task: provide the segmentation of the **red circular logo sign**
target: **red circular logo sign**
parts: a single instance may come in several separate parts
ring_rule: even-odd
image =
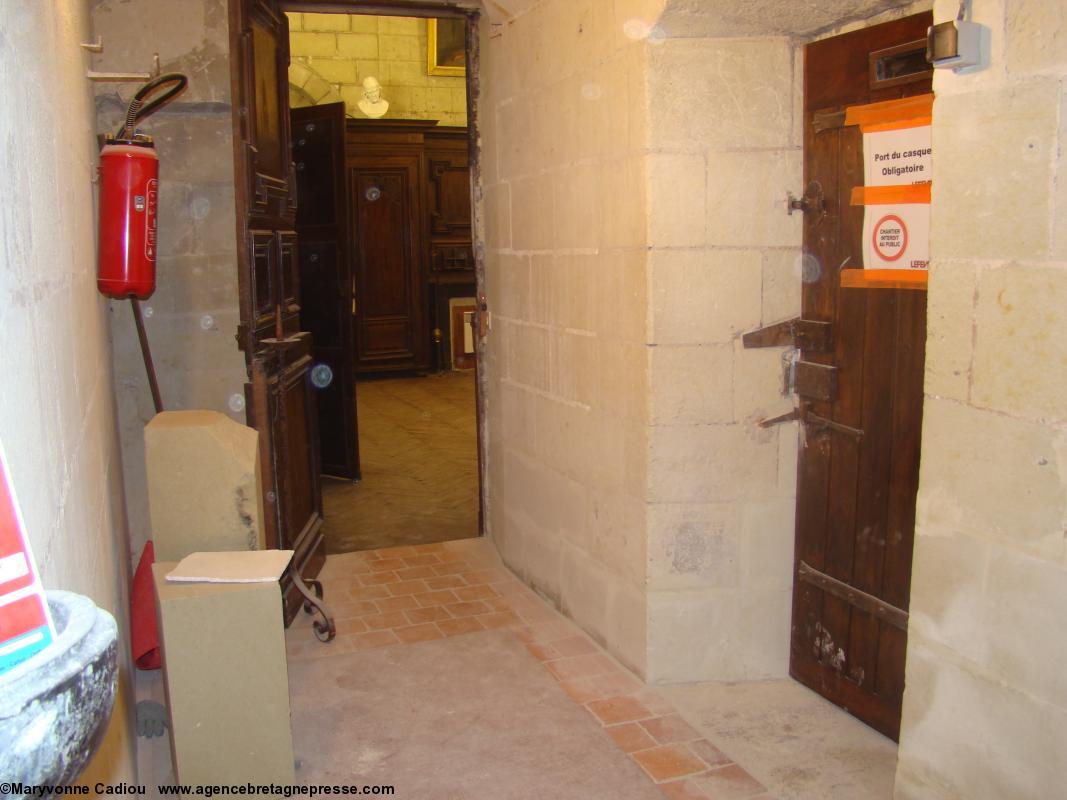
[[[891,214],[883,217],[875,224],[872,236],[872,244],[875,252],[882,261],[892,262],[901,258],[906,251],[908,240],[907,229],[903,220],[897,215]]]

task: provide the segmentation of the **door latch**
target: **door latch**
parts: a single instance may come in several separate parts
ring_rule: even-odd
[[[817,181],[811,181],[801,197],[797,197],[791,192],[787,192],[787,214],[792,215],[794,211],[799,211],[805,214],[811,214],[817,222],[826,214],[826,200],[821,184]]]

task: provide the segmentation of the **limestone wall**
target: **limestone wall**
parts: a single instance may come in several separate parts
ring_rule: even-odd
[[[93,32],[102,38],[105,50],[92,58],[95,70],[133,72],[150,70],[154,51],[160,54],[162,71],[182,71],[190,77],[189,89],[176,101],[144,122],[143,129],[154,136],[160,161],[159,251],[157,292],[144,303],[147,327],[165,406],[170,410],[197,408],[223,411],[244,424],[243,405],[230,405],[232,399],[243,402],[244,362],[234,339],[239,317],[238,307],[229,48],[226,0],[203,0],[191,5],[158,0],[99,0],[92,7]],[[112,302],[110,310],[124,470],[134,557],[149,536],[142,428],[155,414],[128,301]],[[96,84],[97,132],[113,131],[119,126],[127,102],[140,84]]]
[[[649,47],[648,94],[649,331],[651,419],[648,506],[649,678],[658,681],[732,680],[784,675],[787,671],[794,520],[797,430],[795,422],[763,430],[757,421],[789,411],[793,401],[782,394],[782,348],[744,350],[739,339],[742,332],[799,315],[801,219],[786,214],[786,192],[800,190],[802,169],[799,58],[788,38],[667,38]]]
[[[0,433],[34,553],[46,588],[81,592],[114,615],[119,626],[119,692],[107,737],[82,779],[89,783],[135,781],[128,623],[128,545],[117,434],[106,302],[96,291],[94,206],[96,157],[91,89],[84,74],[90,61],[78,44],[91,40],[86,4],[73,0],[44,0],[35,4],[0,3],[0,80],[5,88],[0,110],[0,192],[5,199],[0,215],[0,339],[3,343],[4,378],[0,385]]]
[[[349,116],[364,118],[356,105],[362,97],[362,81],[369,76],[377,77],[383,88],[383,96],[390,102],[387,118],[412,119],[434,119],[445,125],[463,126],[467,124],[466,86],[464,77],[427,75],[427,20],[419,18],[335,14],[289,13],[291,52],[290,80],[294,107],[344,101]]]
[[[1067,635],[1067,552],[1064,533],[1067,519],[1067,137],[1067,9],[1057,3],[974,0],[974,19],[991,28],[992,64],[972,76],[938,71],[935,78],[933,197],[925,409],[904,710],[896,794],[901,800],[920,798],[1034,798],[1061,794],[1067,753]],[[953,19],[957,3],[937,0],[934,19]]]
[[[659,11],[659,3],[550,0],[532,5],[501,25],[483,24],[480,120],[483,145],[480,192],[484,197],[486,285],[493,315],[485,356],[489,442],[486,484],[489,500],[488,529],[508,565],[632,667],[643,673],[646,665],[646,506],[648,430],[649,353],[646,345],[647,249],[645,158],[645,44],[639,31]]]

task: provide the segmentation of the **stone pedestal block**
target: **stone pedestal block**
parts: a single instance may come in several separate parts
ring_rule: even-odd
[[[165,577],[177,564],[158,562],[153,565],[174,769],[180,784],[294,784],[295,776],[281,595],[278,583],[167,583]]]
[[[162,411],[145,426],[145,451],[151,526],[150,537],[154,540],[156,558],[161,561],[177,561],[192,552],[256,550],[265,548],[263,493],[257,432],[215,411]]]

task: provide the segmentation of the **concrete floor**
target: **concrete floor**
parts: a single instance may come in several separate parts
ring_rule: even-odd
[[[896,745],[790,680],[651,688],[642,683],[507,571],[486,539],[467,540],[328,556],[321,578],[338,626],[338,638],[326,644],[314,640],[310,617],[301,614],[286,633],[298,782],[393,786],[401,800],[519,800],[543,797],[642,800],[665,797],[669,800],[887,800],[891,797]],[[137,740],[141,784],[173,780],[167,738]],[[164,700],[159,672],[138,674],[138,696]]]
[[[323,479],[324,535],[328,554],[466,538],[478,535],[478,484],[474,370],[466,370],[422,377],[368,380],[357,383],[357,406],[362,479],[359,483],[327,478]]]
[[[716,745],[743,764],[780,800],[892,800],[897,754],[897,745],[792,679],[744,683],[712,683],[662,688],[663,695],[679,708],[683,717]]]

